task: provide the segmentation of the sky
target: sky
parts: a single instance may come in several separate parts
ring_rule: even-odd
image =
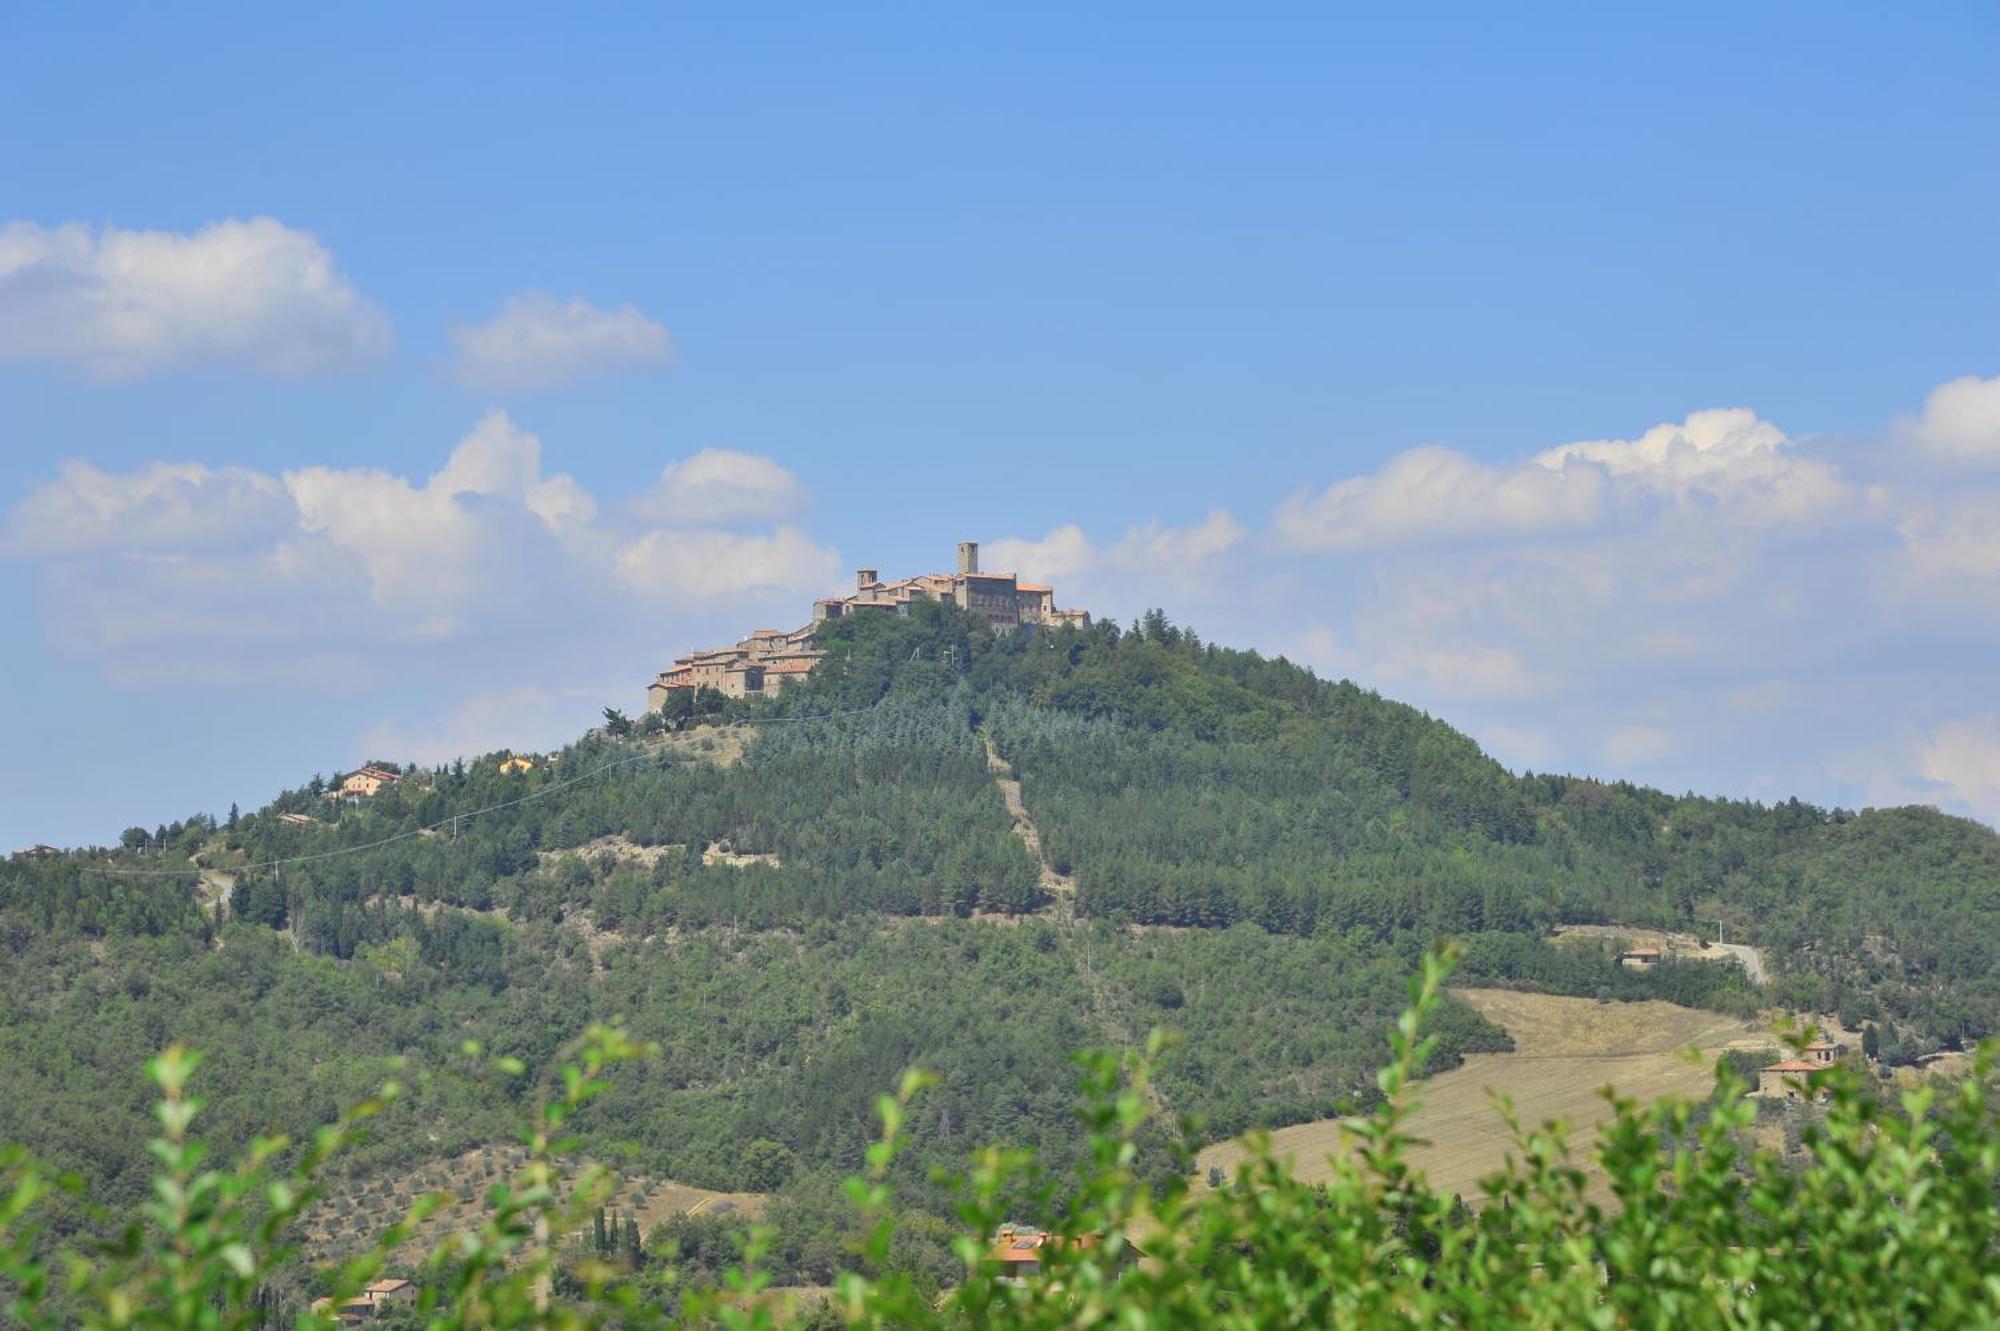
[[[0,321],[0,742],[0,847],[101,842],[362,763],[560,745],[687,649],[795,623],[862,565],[897,574],[947,567],[956,540],[982,540],[987,564],[1056,582],[1059,602],[1125,621],[1155,604],[1208,639],[1279,654],[1414,703],[1466,730],[1511,768],[1621,776],[1675,790],[1858,807],[1913,802],[2000,822],[2000,10],[1987,6],[1109,6],[201,7],[77,5],[0,9]]]

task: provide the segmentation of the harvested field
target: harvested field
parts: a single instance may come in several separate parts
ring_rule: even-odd
[[[1457,993],[1514,1036],[1514,1053],[1469,1055],[1464,1065],[1421,1083],[1410,1131],[1423,1142],[1412,1159],[1436,1186],[1477,1200],[1477,1181],[1500,1166],[1513,1144],[1492,1098],[1510,1096],[1524,1125],[1560,1119],[1571,1126],[1571,1143],[1579,1162],[1585,1162],[1597,1128],[1612,1115],[1600,1092],[1606,1086],[1643,1101],[1669,1095],[1698,1099],[1712,1090],[1714,1058],[1727,1048],[1775,1049],[1775,1041],[1751,1022],[1661,1002],[1615,1003],[1497,990],[1462,990]],[[1330,1176],[1329,1153],[1340,1150],[1341,1120],[1329,1119],[1287,1127],[1271,1134],[1277,1154],[1291,1158],[1300,1177],[1313,1182]],[[1199,1173],[1216,1164],[1231,1173],[1246,1154],[1238,1142],[1210,1146],[1198,1159]]]

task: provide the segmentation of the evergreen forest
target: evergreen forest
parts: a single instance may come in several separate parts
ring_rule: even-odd
[[[1130,625],[997,635],[978,617],[925,605],[827,623],[825,660],[809,684],[767,703],[683,698],[668,717],[622,715],[522,772],[495,753],[432,769],[381,760],[403,778],[369,799],[345,800],[319,775],[255,808],[129,829],[115,846],[15,857],[0,866],[0,1138],[81,1179],[112,1213],[148,1196],[151,1092],[132,1072],[175,1043],[202,1049],[205,1134],[232,1151],[268,1131],[305,1135],[394,1076],[403,1090],[336,1166],[369,1177],[507,1139],[546,1086],[493,1068],[555,1066],[592,1023],[612,1023],[658,1052],[617,1066],[570,1125],[594,1159],[698,1187],[770,1194],[770,1270],[787,1283],[831,1282],[858,1222],[840,1181],[866,1167],[881,1094],[915,1066],[937,1079],[911,1106],[888,1176],[906,1209],[896,1259],[935,1284],[953,1279],[948,1173],[990,1142],[1030,1147],[1052,1177],[1086,1169],[1092,1140],[1076,1123],[1076,1050],[1131,1047],[1170,1030],[1131,1149],[1137,1178],[1164,1187],[1193,1145],[1246,1130],[1376,1109],[1408,978],[1441,938],[1459,946],[1458,981],[1615,1000],[1653,998],[1740,1014],[1780,1006],[1870,1027],[1886,1063],[1968,1046],[2000,1029],[2000,836],[1925,808],[1854,811],[1663,793],[1607,778],[1507,771],[1439,718],[1283,661],[1209,644],[1157,611]],[[1668,928],[1758,945],[1772,974],[1760,990],[1734,962],[1670,960],[1645,973],[1620,966],[1609,940],[1554,940],[1562,924]],[[1506,1045],[1507,1035],[1443,992],[1415,1075]],[[1043,858],[1017,833],[999,779],[1016,780]],[[82,1207],[57,1210],[49,1242],[104,1224]],[[687,1224],[682,1246],[724,1254],[720,1236]]]

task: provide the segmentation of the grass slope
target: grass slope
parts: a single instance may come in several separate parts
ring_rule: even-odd
[[[1590,1000],[1502,990],[1459,990],[1457,995],[1514,1037],[1514,1052],[1470,1054],[1462,1065],[1421,1082],[1410,1131],[1425,1143],[1412,1156],[1434,1187],[1476,1200],[1479,1180],[1499,1167],[1514,1144],[1495,1097],[1511,1100],[1522,1124],[1532,1127],[1552,1120],[1569,1123],[1579,1155],[1613,1114],[1603,1088],[1646,1102],[1664,1096],[1699,1098],[1712,1088],[1714,1055],[1725,1049],[1770,1047],[1775,1042],[1753,1022],[1657,1001],[1603,1004]],[[1340,1118],[1290,1125],[1271,1134],[1275,1152],[1291,1159],[1300,1178],[1317,1182],[1332,1174],[1330,1157],[1342,1150]],[[1197,1160],[1202,1172],[1216,1165],[1231,1174],[1247,1154],[1240,1140],[1208,1147]]]

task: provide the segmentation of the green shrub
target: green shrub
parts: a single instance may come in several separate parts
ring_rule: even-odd
[[[1144,1054],[1082,1056],[1086,1160],[1073,1177],[1050,1177],[1026,1151],[987,1148],[958,1180],[957,1271],[909,1260],[890,1179],[912,1103],[930,1081],[916,1072],[878,1106],[884,1132],[847,1188],[861,1234],[838,1277],[835,1308],[810,1312],[814,1325],[921,1328],[1428,1327],[1969,1327],[2000,1321],[2000,1283],[1990,1276],[2000,1238],[2000,1135],[1993,1131],[1986,1052],[1957,1085],[1881,1101],[1845,1066],[1812,1075],[1825,1100],[1799,1128],[1800,1162],[1746,1143],[1759,1110],[1724,1063],[1724,1091],[1705,1104],[1620,1102],[1595,1151],[1612,1199],[1597,1201],[1559,1128],[1513,1123],[1515,1157],[1483,1185],[1476,1207],[1430,1188],[1411,1166],[1407,1126],[1451,958],[1432,954],[1393,1035],[1380,1108],[1352,1125],[1353,1143],[1323,1185],[1305,1185],[1260,1141],[1234,1187],[1191,1186],[1192,1162],[1162,1182],[1136,1172],[1158,1035]],[[317,1173],[397,1091],[392,1085],[302,1146],[263,1139],[233,1169],[210,1169],[188,1131],[201,1105],[186,1092],[197,1057],[172,1049],[148,1066],[161,1094],[155,1193],[102,1244],[50,1237],[51,1197],[77,1185],[45,1175],[16,1148],[0,1154],[0,1316],[24,1327],[240,1328],[291,1321],[310,1330],[332,1322],[273,1295],[298,1268],[291,1233],[321,1190]],[[528,1131],[530,1150],[475,1224],[444,1237],[412,1268],[423,1294],[402,1320],[431,1327],[773,1327],[779,1311],[761,1266],[772,1235],[714,1219],[669,1225],[646,1254],[633,1243],[612,1263],[559,1240],[585,1230],[613,1185],[591,1165],[558,1197],[566,1120],[603,1088],[609,1064],[642,1053],[615,1029],[592,1028]],[[346,1263],[313,1278],[335,1305],[356,1296],[439,1200],[431,1196]],[[984,1261],[988,1238],[1004,1221],[1028,1218],[1052,1231],[1041,1276],[1011,1283]],[[724,1264],[721,1250],[741,1240],[742,1260]],[[676,1246],[691,1260],[684,1273],[672,1270]]]

